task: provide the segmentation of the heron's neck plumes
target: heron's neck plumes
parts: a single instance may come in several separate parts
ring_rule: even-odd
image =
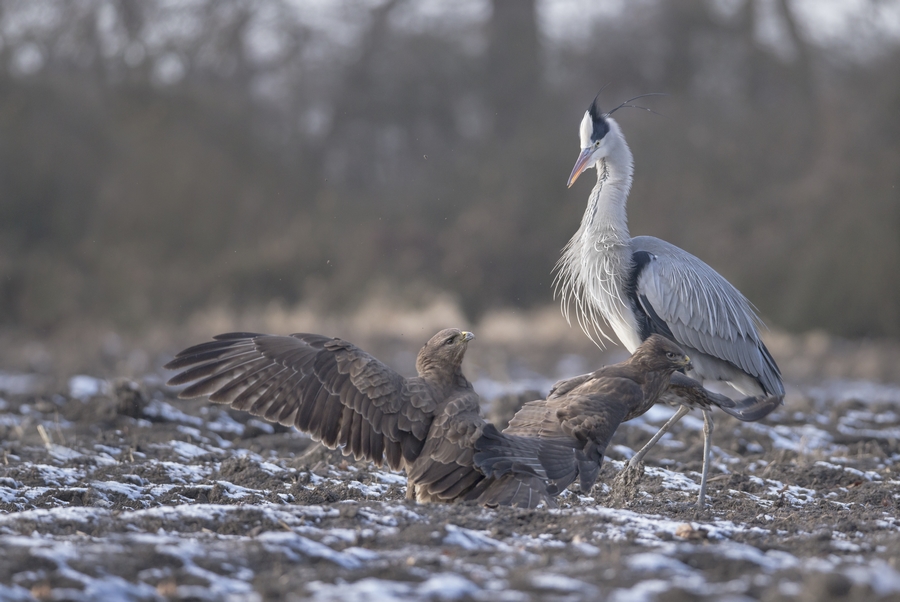
[[[617,125],[610,120],[611,151],[596,164],[598,179],[592,191],[579,229],[568,243],[556,267],[555,291],[561,298],[564,317],[569,320],[570,306],[574,304],[577,321],[583,330],[597,343],[599,337],[610,338],[603,330],[603,323],[611,325],[617,334],[628,319],[625,314],[624,277],[631,263],[630,236],[627,224],[626,202],[631,187],[633,171],[633,157]]]

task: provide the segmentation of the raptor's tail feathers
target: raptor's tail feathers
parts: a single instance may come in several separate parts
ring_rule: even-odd
[[[477,498],[478,502],[489,507],[495,507],[500,505],[531,509],[543,506],[545,508],[556,508],[557,504],[548,490],[546,482],[536,475],[521,471],[513,471],[498,478],[486,481],[487,485]]]
[[[538,440],[508,435],[501,433],[491,424],[487,424],[484,429],[482,435],[475,443],[474,463],[487,477],[498,477],[513,472],[526,472],[546,480],[547,475],[538,456],[540,449]]]

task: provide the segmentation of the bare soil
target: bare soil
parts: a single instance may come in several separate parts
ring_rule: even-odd
[[[717,414],[708,507],[699,512],[695,506],[702,449],[699,418],[689,415],[648,457],[645,472],[629,493],[615,497],[609,486],[629,455],[644,443],[668,414],[660,408],[619,429],[595,489],[565,493],[559,510],[486,509],[471,505],[417,505],[406,501],[404,477],[314,445],[303,435],[203,401],[181,401],[152,377],[140,383],[94,381],[97,395],[70,389],[0,395],[0,599],[79,600],[111,599],[522,600],[900,600],[900,388],[856,382],[792,391],[785,406],[760,424],[744,424]],[[491,402],[487,414],[501,422],[527,394]]]

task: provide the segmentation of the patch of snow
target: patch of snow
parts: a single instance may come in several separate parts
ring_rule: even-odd
[[[227,481],[219,480],[215,482],[222,487],[226,496],[231,499],[241,499],[254,494],[264,496],[268,494],[268,490],[260,490],[243,487],[229,482]]]
[[[252,418],[247,421],[246,426],[250,426],[260,430],[268,434],[273,434],[275,431],[274,426],[270,423],[254,418]]]
[[[806,392],[820,406],[829,407],[836,403],[851,401],[860,401],[866,404],[888,404],[900,407],[900,388],[896,385],[881,384],[869,381],[835,380],[826,383],[822,386],[809,388]]]
[[[68,382],[69,396],[84,402],[94,396],[108,395],[111,389],[108,381],[90,376],[84,375],[77,375],[70,378]]]
[[[573,542],[571,545],[583,555],[589,557],[593,557],[599,555],[601,550],[598,547],[586,542]]]
[[[768,437],[772,442],[773,448],[794,451],[807,450],[829,450],[833,448],[833,437],[828,433],[810,424],[799,426],[780,425],[773,427],[764,424],[748,422],[741,424],[743,428]]]
[[[491,537],[487,531],[478,531],[449,524],[445,528],[447,533],[442,542],[445,545],[457,546],[467,550],[498,550],[505,551],[509,549],[509,546]]]
[[[101,491],[123,495],[132,500],[140,500],[143,496],[142,488],[134,485],[113,481],[95,481],[90,483],[91,486]]]
[[[670,571],[676,573],[689,573],[695,570],[676,559],[664,554],[653,552],[634,554],[625,561],[629,568],[636,571],[649,572]]]
[[[613,445],[608,448],[606,452],[612,451],[617,455],[626,459],[630,459],[634,456],[636,452],[632,449],[624,445]]]
[[[159,545],[155,548],[157,553],[171,556],[181,561],[183,571],[204,582],[204,585],[178,585],[175,598],[224,599],[239,599],[253,602],[261,600],[261,596],[253,591],[253,586],[245,580],[214,572],[198,566],[193,559],[197,557],[206,557],[208,553],[207,549],[197,539],[180,540],[173,544]],[[247,575],[239,575],[246,579]]]
[[[270,475],[275,475],[284,472],[286,470],[278,465],[263,461],[259,463],[259,468],[264,472]]]
[[[31,467],[40,473],[40,478],[48,485],[59,487],[61,486],[72,485],[81,481],[85,476],[85,471],[75,468],[65,468],[52,466],[44,464],[35,464]]]
[[[480,591],[479,587],[469,580],[459,575],[451,573],[440,573],[433,576],[421,583],[415,588],[417,596],[424,599],[457,600],[473,595]]]
[[[345,569],[358,569],[364,564],[358,556],[336,551],[325,545],[307,538],[291,531],[268,531],[259,535],[256,539],[272,550],[272,545],[277,545],[283,550],[289,550],[295,553],[291,560],[298,561],[303,557],[319,558],[333,563]]]
[[[700,486],[690,478],[681,473],[657,467],[648,467],[645,467],[645,475],[653,477],[658,477],[662,479],[662,487],[666,489],[683,491],[688,492],[699,492]]]
[[[12,503],[18,499],[18,493],[16,489],[0,486],[0,502],[7,503]]]
[[[596,592],[596,587],[577,579],[560,574],[550,573],[544,573],[535,575],[530,579],[532,586],[538,589],[572,593],[579,592],[587,594]]]
[[[50,456],[55,459],[61,461],[66,461],[82,457],[83,454],[75,450],[61,445],[51,444],[47,450]]]
[[[361,494],[367,498],[377,497],[381,497],[390,486],[383,484],[364,484],[358,481],[351,481],[346,485],[349,488],[358,490]]]
[[[198,427],[203,426],[206,422],[201,418],[186,414],[170,404],[157,399],[153,399],[143,408],[143,414],[167,422],[173,422],[186,424]]]
[[[245,425],[235,420],[226,412],[220,411],[214,420],[206,423],[206,427],[213,431],[221,433],[230,433],[239,435],[243,434],[246,428]]]
[[[171,448],[176,454],[188,460],[207,455],[211,453],[211,451],[190,443],[182,441],[172,440],[165,445]]]
[[[472,384],[475,389],[483,400],[490,402],[501,396],[508,395],[519,395],[529,392],[537,392],[541,397],[545,397],[549,392],[555,381],[541,377],[535,378],[519,378],[512,381],[499,381],[487,378],[477,378]]]
[[[818,461],[814,463],[817,466],[821,466],[854,475],[869,481],[878,481],[882,480],[881,475],[873,471],[864,471],[851,467],[846,467],[823,461]]]
[[[856,410],[852,410],[847,412],[840,417],[840,421],[845,424],[856,427],[863,426],[867,423],[882,424],[886,425],[896,423],[900,421],[900,417],[896,412],[882,410],[878,412]]]
[[[187,465],[179,463],[167,461],[161,461],[157,464],[162,467],[168,478],[177,484],[187,484],[199,482],[213,472],[213,468],[207,466],[195,465]]]
[[[652,602],[658,595],[670,590],[672,585],[669,582],[658,579],[650,579],[638,583],[628,589],[619,589],[613,590],[607,599],[610,602]]]
[[[11,427],[16,427],[22,424],[22,420],[19,416],[11,414],[0,414],[0,426]]]
[[[40,387],[40,378],[34,374],[23,374],[0,372],[0,390],[11,395],[25,395],[33,393]]]
[[[891,429],[855,428],[847,425],[840,421],[836,428],[841,434],[854,437],[868,439],[881,439],[891,441],[900,439],[900,427]]]
[[[313,595],[312,600],[319,602],[385,602],[423,600],[440,600],[451,601],[473,596],[481,592],[479,587],[464,577],[451,573],[439,573],[418,584],[373,578],[366,578],[353,583],[328,584],[320,582],[307,583],[307,588]]]
[[[29,590],[17,585],[6,585],[0,582],[0,600],[12,602],[22,601],[25,602],[30,602],[35,599]]]
[[[900,574],[896,569],[880,558],[874,558],[861,566],[849,567],[845,572],[849,578],[858,584],[869,585],[877,596],[882,597],[900,593]]]
[[[401,474],[382,471],[376,471],[371,474],[378,480],[384,483],[400,485],[407,485],[407,480],[405,474]]]

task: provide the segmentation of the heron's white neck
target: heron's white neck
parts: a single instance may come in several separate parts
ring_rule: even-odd
[[[625,140],[620,134],[611,152],[607,156],[596,163],[597,182],[590,195],[579,233],[595,241],[602,240],[613,243],[630,241],[627,220],[626,204],[632,183],[633,173],[633,156]],[[610,131],[608,135],[618,132],[616,127]]]
[[[569,304],[574,302],[578,322],[588,335],[594,338],[594,333],[609,338],[603,330],[603,323],[609,324],[626,346],[631,347],[633,317],[624,295],[625,279],[632,261],[626,209],[627,198],[632,184],[633,168],[633,156],[617,125],[610,119],[610,130],[607,134],[609,150],[605,157],[595,164],[598,176],[597,183],[591,193],[580,227],[567,245],[557,265],[556,290],[561,297],[563,312],[567,319]]]

